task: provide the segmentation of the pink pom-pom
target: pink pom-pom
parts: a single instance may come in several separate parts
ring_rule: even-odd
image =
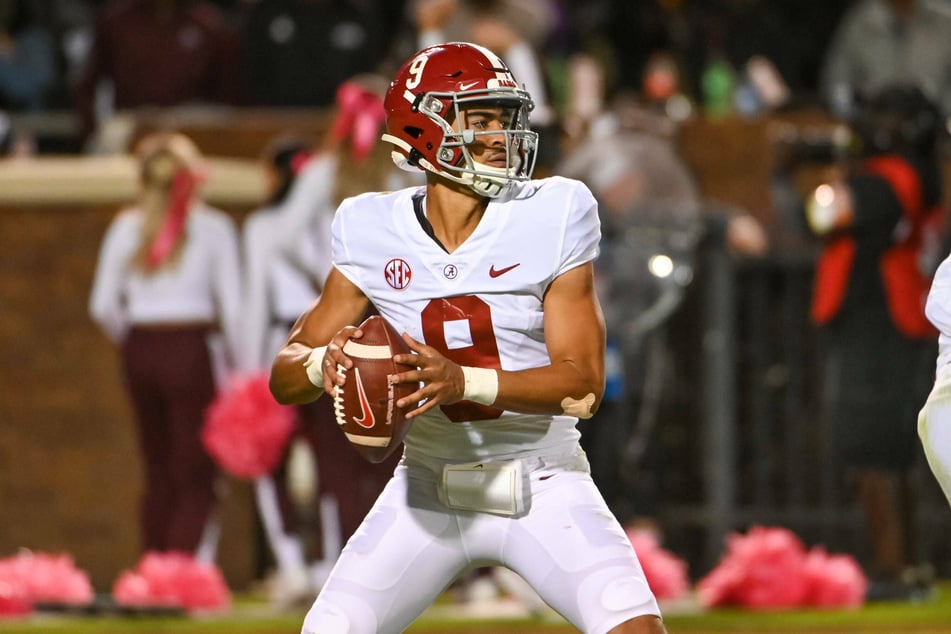
[[[709,608],[739,604],[738,591],[744,581],[745,573],[741,564],[726,556],[717,566],[697,583],[697,594],[699,603],[703,606]]]
[[[34,606],[27,595],[25,588],[5,581],[0,581],[0,619],[25,615],[31,613]]]
[[[632,528],[625,531],[637,555],[649,585],[657,599],[679,599],[686,595],[689,588],[688,567],[687,563],[669,551],[662,548],[655,534],[651,532]]]
[[[868,587],[868,581],[861,568],[853,557],[846,555],[829,555],[823,548],[815,547],[807,555],[805,563],[805,573],[808,584],[806,603],[812,606],[826,608],[857,608],[863,605]]]
[[[797,606],[802,603],[808,590],[808,583],[805,572],[805,547],[793,533],[784,528],[754,527],[745,535],[733,534],[727,538],[727,553],[715,569],[698,583],[698,596],[701,604],[707,607],[733,604],[760,610],[783,609]]]
[[[143,556],[135,570],[122,572],[113,587],[113,597],[117,604],[127,606],[144,606],[179,607],[190,612],[219,610],[230,606],[231,596],[220,570],[213,564],[200,562],[185,553],[175,552],[162,553],[148,552]]]
[[[206,412],[205,423],[201,435],[204,447],[223,469],[237,477],[251,479],[267,474],[275,468],[286,449],[296,425],[296,412],[294,408],[278,404],[269,391],[267,373],[237,379],[225,390],[219,393]]]
[[[16,555],[0,561],[0,587],[7,587],[6,596],[16,604],[22,597],[31,604],[43,602],[79,605],[90,603],[94,597],[94,592],[87,574],[76,567],[72,558],[66,554],[54,555],[23,550]]]

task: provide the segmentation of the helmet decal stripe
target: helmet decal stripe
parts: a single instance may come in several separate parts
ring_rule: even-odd
[[[494,53],[485,47],[475,44],[469,44],[469,46],[476,49],[484,55],[492,68],[507,68],[506,64]]]

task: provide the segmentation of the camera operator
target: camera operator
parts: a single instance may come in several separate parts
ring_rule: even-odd
[[[805,203],[805,216],[809,229],[824,242],[814,281],[811,317],[820,330],[823,346],[822,408],[831,437],[835,466],[847,479],[864,514],[872,542],[869,599],[919,599],[926,587],[915,575],[911,523],[914,513],[907,476],[920,452],[915,427],[916,411],[927,395],[933,376],[937,332],[924,315],[925,300],[940,254],[942,176],[937,151],[944,124],[940,111],[915,87],[898,85],[886,88],[860,103],[852,120],[848,159],[832,180],[819,186]]]

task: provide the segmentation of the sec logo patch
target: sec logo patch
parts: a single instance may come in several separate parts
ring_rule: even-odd
[[[404,260],[400,258],[394,258],[387,263],[384,269],[384,275],[387,283],[393,288],[398,290],[402,290],[408,287],[412,278],[412,272],[408,263]]]

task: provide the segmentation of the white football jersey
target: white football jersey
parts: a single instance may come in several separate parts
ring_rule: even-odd
[[[544,339],[542,303],[546,290],[556,277],[597,257],[600,238],[600,226],[595,199],[583,183],[560,176],[518,184],[505,196],[491,201],[478,227],[465,242],[450,255],[428,234],[417,217],[413,199],[424,195],[425,188],[410,188],[391,193],[370,193],[346,200],[339,206],[332,227],[334,266],[365,293],[382,316],[399,329],[435,348],[459,364],[515,371],[550,364]],[[575,417],[519,414],[468,402],[439,408],[416,419],[405,441],[406,457],[423,461],[456,462],[511,458],[576,451],[578,435]]]

